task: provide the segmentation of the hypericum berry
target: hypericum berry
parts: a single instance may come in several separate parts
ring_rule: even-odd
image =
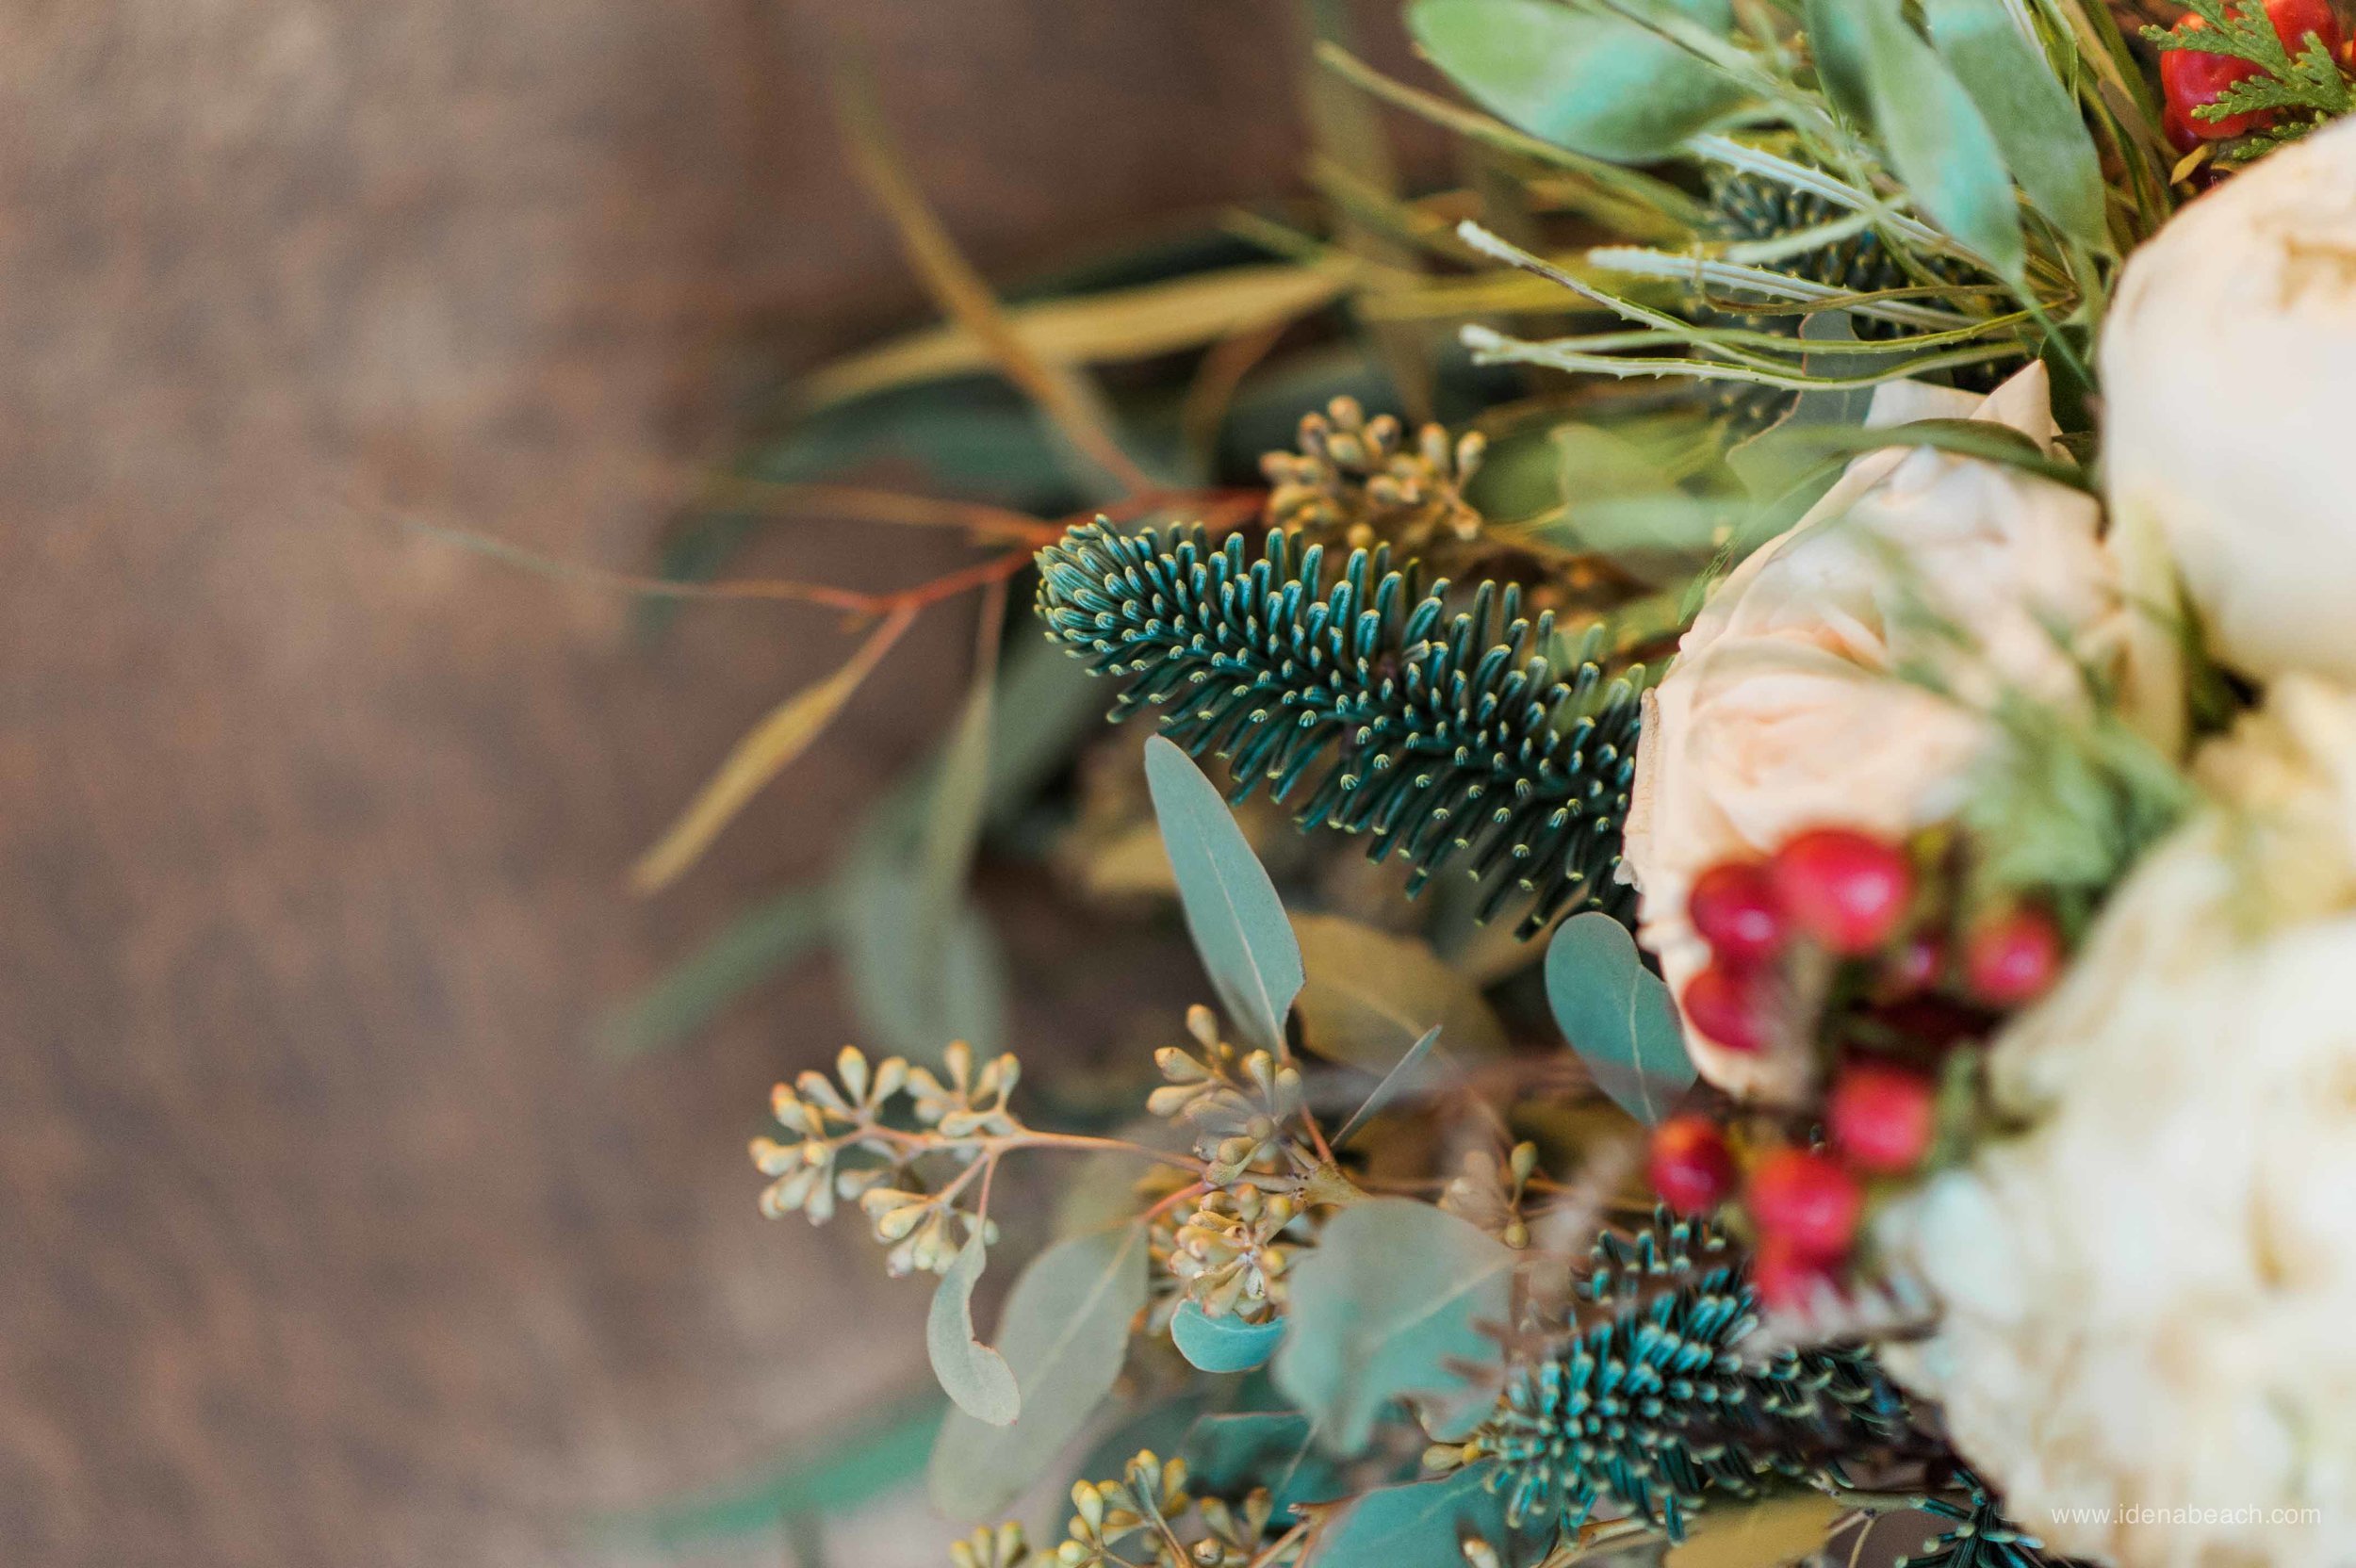
[[[1973,997],[1992,1006],[2017,1006],[2037,997],[2050,988],[2062,967],[2061,935],[2050,917],[2035,907],[2021,906],[1978,926],[1967,939],[1963,957],[1964,981]]]
[[[1777,1238],[1806,1258],[1819,1262],[1836,1261],[1846,1253],[1854,1238],[1862,1209],[1862,1191],[1857,1177],[1828,1153],[1788,1147],[1771,1153],[1752,1170],[1745,1200],[1762,1237]]]
[[[1649,1144],[1648,1171],[1654,1188],[1672,1212],[1690,1217],[1705,1215],[1720,1206],[1735,1190],[1739,1173],[1734,1158],[1719,1127],[1705,1116],[1687,1114],[1668,1118],[1654,1129]]]
[[[1922,1073],[1882,1063],[1855,1063],[1842,1070],[1832,1089],[1826,1110],[1826,1123],[1832,1145],[1856,1167],[1872,1173],[1897,1174],[1913,1168],[1928,1152],[1936,1131],[1936,1091],[1930,1080]]]
[[[1761,1302],[1772,1311],[1792,1312],[1808,1308],[1821,1294],[1835,1287],[1831,1272],[1823,1261],[1808,1256],[1783,1237],[1773,1234],[1762,1236],[1753,1252],[1750,1265],[1751,1282]]]
[[[2196,139],[2223,140],[2250,134],[2277,117],[2269,111],[2250,111],[2213,120],[2195,115],[2192,110],[2212,103],[2232,85],[2260,74],[2258,65],[2236,57],[2195,49],[2168,49],[2159,55],[2165,109],[2164,120],[2172,139],[2181,136]],[[2313,32],[2336,57],[2344,42],[2340,22],[2327,0],[2266,0],[2265,10],[2279,38],[2294,57],[2303,52],[2307,36]],[[2173,28],[2180,37],[2204,29],[2208,24],[2199,16],[2185,16]]]
[[[1945,952],[1938,938],[1927,934],[1917,934],[1903,940],[1882,962],[1872,988],[1873,999],[1886,1003],[1900,1002],[1927,990],[1937,983],[1945,965]]]
[[[1778,847],[1769,865],[1775,894],[1795,926],[1837,955],[1855,956],[1873,952],[1896,933],[1911,900],[1915,884],[1911,865],[1899,846],[1847,828],[1818,828],[1801,833]]]
[[[1741,963],[1753,963],[1771,956],[1784,941],[1787,925],[1770,876],[1762,864],[1728,861],[1710,867],[1696,879],[1688,897],[1688,920],[1719,957]]]
[[[1757,971],[1717,960],[1689,981],[1678,1002],[1684,1018],[1703,1037],[1729,1050],[1752,1054],[1761,1049],[1766,1039],[1767,1013],[1773,1002],[1773,989]]]

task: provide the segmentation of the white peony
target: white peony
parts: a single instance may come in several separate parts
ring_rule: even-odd
[[[2132,526],[2155,525],[2170,546],[2217,652],[2246,672],[2265,677],[2298,668],[2356,680],[2356,617],[2348,613],[2348,584],[2356,581],[2356,491],[2346,448],[2356,414],[2356,120],[2270,155],[2185,208],[2127,263],[2101,342],[2106,479],[2114,518]]]
[[[1989,1063],[1997,1109],[2027,1126],[1884,1214],[1875,1233],[1884,1257],[1921,1275],[1945,1307],[1933,1338],[1886,1348],[1893,1372],[1942,1403],[1957,1448],[2002,1490],[2012,1516],[2058,1552],[2143,1568],[2337,1568],[2356,1560],[2356,694],[2295,676],[2276,686],[2267,710],[2203,755],[2200,770],[2218,802],[2155,851],[2119,891],[2059,988],[1999,1037]]]
[[[1648,699],[1625,845],[1624,874],[1641,890],[1640,934],[1677,993],[1707,964],[1708,951],[1684,916],[1688,890],[1700,873],[1723,859],[1761,858],[1800,829],[1839,824],[1895,837],[1952,814],[1993,728],[1972,707],[2006,685],[2058,703],[2075,699],[2082,684],[2056,629],[2091,647],[2123,621],[2112,565],[2098,537],[2099,510],[2092,498],[2011,468],[1921,448],[1864,455],[1801,523],[1745,560],[1716,592],[1683,639],[1672,671]],[[1946,389],[1895,383],[1877,393],[1872,424],[1957,415],[2000,423],[2043,443],[2053,438],[2045,369],[2033,363],[1984,400]],[[1789,1097],[1800,1088],[1801,1061],[1729,1051],[1695,1035],[1688,1041],[1702,1074],[1732,1093]],[[1952,702],[1893,673],[1916,660],[1939,666],[1968,701]],[[1968,659],[1925,626],[1922,603],[1973,638],[1977,656]]]

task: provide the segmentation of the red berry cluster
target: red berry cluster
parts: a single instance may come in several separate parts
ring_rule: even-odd
[[[2039,996],[2055,979],[2064,957],[2060,930],[2040,908],[2021,904],[1956,929],[1951,877],[1925,872],[1905,846],[1842,827],[1801,832],[1762,862],[1723,862],[1695,880],[1687,915],[1712,956],[1680,998],[1686,1020],[1700,1034],[1729,1051],[1753,1052],[1790,1038],[1824,1045],[1829,1088],[1822,1103],[1747,1140],[1744,1161],[1715,1120],[1699,1114],[1672,1117],[1654,1132],[1649,1172],[1661,1199],[1680,1214],[1708,1213],[1739,1196],[1757,1234],[1754,1280],[1769,1305],[1799,1305],[1834,1276],[1853,1247],[1865,1204],[1865,1181],[1912,1172],[1929,1152],[1936,1135],[1939,1058],[1958,1042],[1986,1036],[2001,1013]],[[1787,1135],[1822,1125],[1825,1147]]]
[[[2198,118],[2192,110],[2214,103],[2228,88],[2259,73],[2259,66],[2234,57],[2191,49],[2168,49],[2160,54],[2165,131],[2179,150],[2188,152],[2201,142],[2224,140],[2250,134],[2277,117],[2270,111],[2251,111],[2213,119]],[[2319,38],[2335,58],[2343,54],[2345,41],[2340,19],[2328,0],[2265,0],[2264,10],[2286,49],[2295,57],[2303,52],[2310,33]],[[2175,24],[2174,33],[2185,37],[2208,26],[2198,15],[2188,15]]]

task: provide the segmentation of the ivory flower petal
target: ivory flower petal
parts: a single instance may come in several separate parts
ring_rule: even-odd
[[[2186,207],[2129,260],[2106,321],[2101,349],[2106,481],[2113,515],[2123,523],[2154,522],[2168,543],[2218,654],[2246,672],[2265,678],[2296,668],[2356,679],[2356,617],[2348,613],[2347,590],[2356,580],[2356,484],[2350,484],[2347,443],[2356,399],[2356,122],[2344,122],[2265,158]]]

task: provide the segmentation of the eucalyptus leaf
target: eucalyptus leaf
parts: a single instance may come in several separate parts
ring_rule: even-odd
[[[1494,1361],[1498,1348],[1480,1328],[1506,1321],[1516,1253],[1480,1229],[1432,1205],[1408,1199],[1379,1198],[1361,1200],[1343,1209],[1291,1273],[1290,1331],[1272,1368],[1277,1387],[1317,1425],[1322,1440],[1340,1453],[1357,1453],[1366,1446],[1381,1408],[1404,1395],[1462,1393],[1455,1363]],[[1433,1421],[1431,1434],[1443,1442],[1460,1436],[1481,1417],[1475,1408]]]
[[[1441,1027],[1435,1025],[1416,1041],[1333,1136],[1332,1142],[1336,1149],[1346,1146],[1358,1130],[1393,1101],[1419,1084],[1424,1075],[1424,1064],[1432,1052],[1442,1033]]]
[[[1605,1093],[1646,1126],[1658,1123],[1697,1074],[1687,1052],[1677,1012],[1667,987],[1643,966],[1633,939],[1617,919],[1593,910],[1564,922],[1549,945],[1545,969],[1547,996],[1558,1025]]]
[[[2019,283],[2023,274],[2025,253],[2018,206],[2003,155],[1986,119],[1939,54],[1903,19],[1898,0],[1834,0],[1852,8],[1866,48],[1868,90],[1875,128],[1894,170],[1924,215],[1984,259],[1998,274]]]
[[[1117,1379],[1126,1352],[1130,1321],[1146,1300],[1146,1248],[1144,1227],[1130,1225],[1062,1242],[1039,1255],[1019,1278],[1003,1313],[999,1350],[1015,1376],[1022,1410],[1011,1426],[994,1427],[953,1409],[935,1442],[928,1476],[933,1501],[951,1517],[967,1521],[1000,1512],[1051,1464],[1059,1450],[1082,1430]]]
[[[1262,1323],[1248,1323],[1233,1315],[1210,1317],[1192,1300],[1179,1306],[1170,1325],[1173,1343],[1188,1363],[1200,1370],[1216,1374],[1233,1374],[1251,1371],[1266,1364],[1284,1338],[1287,1328],[1284,1317],[1273,1317]]]
[[[977,1229],[938,1283],[928,1315],[926,1335],[928,1354],[935,1375],[958,1408],[975,1419],[999,1428],[1011,1424],[1020,1414],[1021,1399],[1013,1372],[999,1352],[977,1341],[972,1319],[972,1294],[986,1265],[985,1238]]]
[[[1192,1428],[1180,1449],[1198,1494],[1237,1500],[1258,1487],[1268,1487],[1281,1520],[1292,1504],[1324,1502],[1346,1494],[1347,1487],[1334,1464],[1316,1451],[1314,1425],[1299,1413],[1256,1412],[1203,1416]]]
[[[1503,1489],[1491,1490],[1483,1467],[1471,1467],[1447,1478],[1373,1490],[1347,1504],[1318,1528],[1302,1568],[1374,1568],[1374,1564],[1412,1568],[1464,1561],[1463,1544],[1475,1537],[1498,1546],[1510,1536]]]
[[[2023,27],[2024,19],[2007,0],[1925,0],[1924,12],[1932,43],[1984,114],[2010,172],[2033,204],[2069,236],[2098,251],[2109,246],[2104,190],[2097,147],[2069,90],[2054,74],[2042,48]]]
[[[1587,155],[1620,162],[1647,162],[1672,154],[1690,136],[1720,121],[1745,101],[1745,90],[1726,74],[1634,21],[1599,10],[1578,9],[1547,0],[1417,0],[1407,12],[1410,29],[1425,55],[1473,100],[1522,130]],[[1721,34],[1733,25],[1729,0],[1662,0],[1666,8]]]
[[[1420,1036],[1433,1027],[1445,1028],[1451,1052],[1473,1057],[1499,1056],[1508,1049],[1504,1028],[1477,988],[1419,939],[1387,933],[1338,916],[1307,913],[1291,921],[1305,969],[1305,983],[1297,1002],[1308,1047],[1322,1055],[1379,1073],[1390,1071]]]
[[[1158,823],[1175,874],[1188,930],[1231,1022],[1249,1044],[1284,1054],[1285,1019],[1305,980],[1301,952],[1268,874],[1253,855],[1222,795],[1181,748],[1164,737],[1154,737],[1145,749],[1145,771]]]

